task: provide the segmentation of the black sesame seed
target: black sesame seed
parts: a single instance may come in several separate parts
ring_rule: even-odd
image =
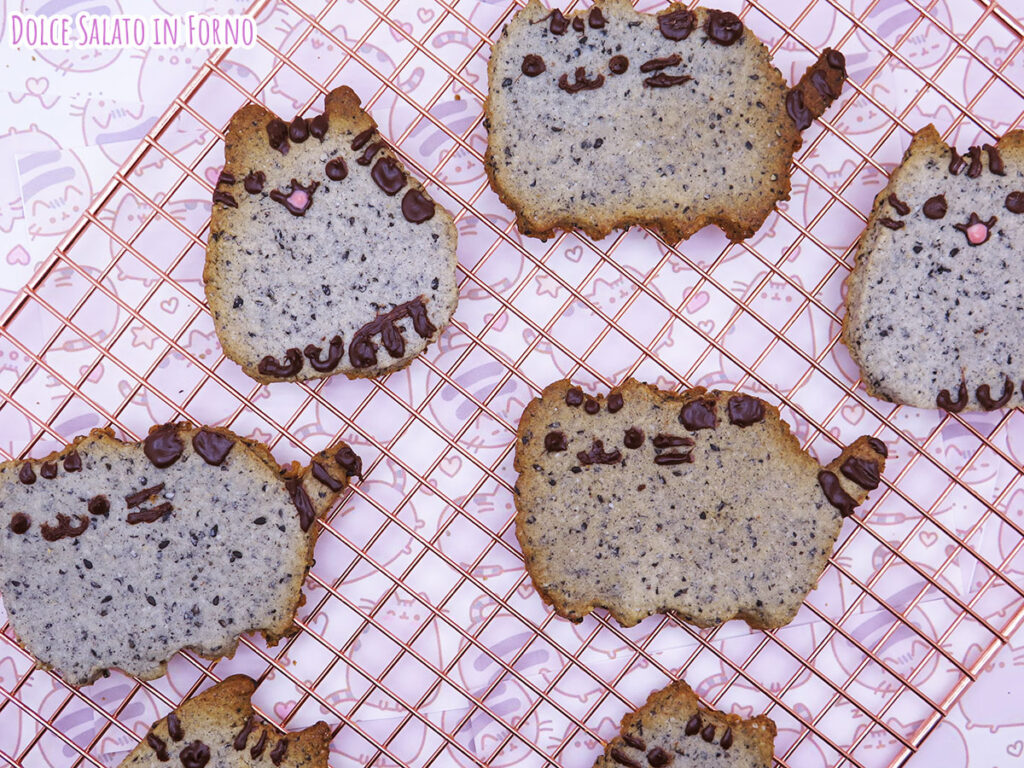
[[[147,595],[146,599],[147,601],[150,605],[155,607],[157,603],[154,597],[150,596]]]

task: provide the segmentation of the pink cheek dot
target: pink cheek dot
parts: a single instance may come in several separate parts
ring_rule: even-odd
[[[989,233],[988,227],[983,223],[976,223],[967,228],[966,232],[969,242],[974,245],[979,245],[983,243],[987,240]]]
[[[305,190],[298,189],[291,192],[287,199],[287,204],[291,207],[300,210],[307,208],[310,202],[310,196]]]

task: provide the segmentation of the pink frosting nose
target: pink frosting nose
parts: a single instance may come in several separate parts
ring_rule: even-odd
[[[287,204],[292,208],[300,210],[305,210],[308,206],[310,202],[310,196],[307,191],[300,189],[294,189],[289,195],[287,199]],[[985,225],[974,225],[983,227]],[[970,232],[967,236],[971,237]]]
[[[987,239],[989,235],[989,230],[986,224],[978,222],[972,225],[967,228],[966,233],[968,239],[971,244],[976,245],[984,243]]]

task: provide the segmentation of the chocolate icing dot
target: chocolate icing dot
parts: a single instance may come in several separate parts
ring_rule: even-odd
[[[270,146],[287,155],[288,147],[288,127],[283,121],[278,118],[274,118],[267,124],[266,129]]]
[[[390,196],[395,195],[406,183],[405,175],[394,160],[388,157],[383,157],[375,163],[371,172],[371,177],[381,190]]]
[[[529,77],[535,77],[540,75],[546,70],[546,66],[543,60],[539,55],[533,54],[527,54],[524,58],[521,66],[521,70],[523,74]]]
[[[338,492],[344,488],[344,484],[332,476],[324,466],[318,461],[313,461],[311,465],[311,472],[314,478],[334,492]]]
[[[671,755],[660,747],[653,747],[647,754],[647,758],[649,765],[653,768],[661,768],[664,766],[668,765],[671,760]]]
[[[708,9],[707,35],[713,42],[725,46],[731,45],[739,40],[743,32],[743,23],[734,13]]]
[[[680,41],[686,39],[692,31],[696,22],[695,14],[691,11],[683,9],[679,9],[665,13],[659,14],[657,18],[660,32],[666,38],[673,41]]]
[[[798,131],[802,131],[809,127],[813,121],[813,116],[811,112],[807,107],[804,101],[802,90],[797,87],[793,87],[787,94],[785,102],[787,113],[793,122]]]
[[[166,743],[155,734],[151,732],[147,734],[146,741],[148,746],[152,748],[155,753],[158,760],[162,762],[168,761],[170,758],[167,749]]]
[[[368,128],[355,136],[351,144],[351,149],[357,151],[365,145],[373,135],[375,131],[375,128]]]
[[[874,452],[884,457],[888,457],[888,450],[886,444],[881,440],[875,437],[869,437],[866,442]]]
[[[724,749],[728,749],[732,746],[733,742],[733,734],[730,727],[727,727],[720,740],[719,745]]]
[[[685,734],[691,736],[696,734],[699,732],[701,725],[701,720],[699,714],[693,714],[688,720],[684,729]]]
[[[362,460],[349,446],[345,445],[338,450],[335,455],[335,461],[345,472],[350,477],[358,477],[362,478]]]
[[[700,735],[703,740],[709,743],[713,741],[715,734],[715,727],[713,724],[709,724],[701,730]]]
[[[743,395],[738,395],[730,398],[727,404],[727,409],[730,423],[742,427],[746,427],[762,421],[765,416],[764,406],[759,399]]]
[[[717,417],[715,407],[715,401],[711,399],[698,399],[687,404],[682,408],[678,419],[689,431],[697,431],[703,429],[713,429],[717,427]]]
[[[253,171],[246,176],[243,182],[244,189],[251,194],[257,194],[262,192],[265,181],[265,174],[261,171]]]
[[[306,119],[296,116],[289,126],[288,135],[292,142],[299,143],[305,142],[309,135],[309,129]]]
[[[167,715],[166,721],[169,735],[174,741],[181,741],[184,737],[184,731],[177,715],[173,712]]]
[[[567,438],[563,431],[551,431],[546,434],[544,440],[544,447],[547,452],[561,452],[567,450],[568,444]]]
[[[629,65],[629,61],[627,57],[622,55],[615,55],[609,61],[609,68],[612,73],[617,75],[625,73],[628,69]]]
[[[30,463],[24,463],[19,470],[19,481],[24,484],[30,485],[36,482],[36,475]]]
[[[325,168],[325,173],[328,178],[335,181],[339,181],[345,179],[348,173],[346,161],[340,157],[336,157],[327,162]]]
[[[548,17],[550,20],[549,28],[550,32],[556,35],[562,35],[567,31],[569,24],[568,19],[564,16],[560,10],[556,9],[550,13]]]
[[[867,490],[875,490],[880,483],[880,479],[878,463],[873,460],[851,456],[844,461],[840,468],[842,474],[861,487]]]
[[[195,434],[192,439],[192,445],[197,454],[209,465],[218,466],[222,464],[234,445],[234,440],[227,436],[204,427]]]
[[[330,340],[327,357],[321,360],[322,349],[311,344],[306,346],[304,350],[304,354],[309,361],[312,368],[319,372],[327,372],[335,369],[342,359],[344,350],[343,340],[340,335],[336,335]]]
[[[853,515],[857,503],[842,487],[838,478],[833,472],[826,470],[821,470],[818,475],[819,484],[829,503],[839,511],[842,517],[847,517]]]
[[[40,468],[40,475],[45,479],[54,479],[57,475],[57,467],[56,463],[51,461],[52,462],[44,462]]]
[[[586,398],[584,405],[584,411],[588,414],[592,415],[596,415],[600,410],[600,405],[597,401],[592,398]]]
[[[143,447],[144,453],[155,467],[162,468],[172,465],[181,455],[184,449],[184,445],[177,433],[177,424],[167,424],[156,428],[149,433],[144,441]]]
[[[405,194],[402,201],[402,212],[407,221],[418,224],[431,219],[435,213],[435,203],[417,189],[411,188]]]
[[[1013,213],[1017,214],[1024,213],[1024,192],[1020,191],[1013,191],[1006,196],[1005,203],[1006,209]]]
[[[321,141],[325,138],[329,127],[329,122],[326,114],[321,114],[312,118],[309,122],[309,131],[311,135]]]
[[[582,404],[584,400],[584,396],[581,390],[577,388],[571,388],[566,392],[565,399],[566,404],[572,407],[577,407]]]
[[[12,533],[20,535],[23,534],[29,530],[31,524],[31,520],[27,514],[21,512],[17,512],[12,517],[10,521],[9,528]]]
[[[636,427],[631,427],[625,431],[624,440],[624,444],[627,448],[634,449],[638,449],[643,445],[644,439],[644,434],[642,430]]]
[[[305,532],[309,530],[316,518],[316,513],[309,496],[304,487],[300,478],[288,478],[286,481],[286,487],[297,510],[299,515],[301,529]]]
[[[96,495],[89,500],[87,507],[90,514],[97,516],[101,515],[106,516],[109,512],[109,501],[105,495]]]
[[[210,750],[208,746],[202,742],[197,740],[192,742],[183,749],[179,755],[183,768],[204,768],[210,760]]]
[[[939,194],[928,199],[924,204],[922,210],[925,216],[930,219],[934,220],[943,218],[946,214],[948,209],[947,202],[943,194]]]
[[[574,31],[579,32],[584,32],[584,22],[581,17],[577,17],[573,19],[572,24]]]
[[[614,392],[608,396],[606,403],[607,409],[610,413],[616,413],[623,407],[624,403],[623,397],[620,393]]]
[[[600,8],[594,7],[590,12],[588,19],[589,25],[591,28],[600,29],[606,25],[606,20]]]
[[[66,472],[78,472],[82,470],[82,463],[80,455],[77,451],[73,450],[65,456],[62,463],[63,467]]]

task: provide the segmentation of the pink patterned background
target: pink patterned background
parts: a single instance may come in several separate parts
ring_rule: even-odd
[[[679,674],[716,707],[748,716],[767,710],[780,726],[775,750],[785,765],[815,767],[842,764],[839,746],[860,766],[888,766],[902,754],[898,737],[918,741],[938,702],[944,716],[907,764],[986,767],[1024,764],[1024,635],[1021,630],[1024,560],[1024,415],[1017,411],[952,417],[868,399],[844,347],[836,342],[845,279],[866,211],[916,129],[932,121],[963,149],[1019,125],[1024,104],[1024,7],[971,0],[720,0],[775,49],[775,62],[791,82],[814,57],[807,49],[839,44],[852,82],[798,155],[792,197],[747,244],[731,245],[710,229],[673,250],[639,229],[596,244],[570,234],[545,244],[521,238],[483,178],[481,100],[486,90],[487,41],[514,8],[510,0],[348,0],[293,3],[278,0],[258,13],[263,46],[230,52],[206,70],[207,50],[1,51],[7,105],[0,115],[0,308],[16,301],[0,334],[0,458],[42,454],[97,425],[138,437],[153,423],[183,415],[271,442],[280,461],[302,458],[341,434],[363,455],[368,471],[321,535],[297,639],[271,650],[256,638],[218,665],[179,654],[165,677],[144,686],[120,673],[75,692],[33,664],[7,633],[0,640],[0,760],[23,766],[116,765],[154,720],[200,685],[238,671],[264,678],[255,701],[267,717],[295,729],[321,718],[336,726],[331,765],[425,765],[589,765],[624,713]],[[881,435],[891,450],[886,482],[844,528],[833,563],[793,625],[766,636],[737,622],[703,633],[658,616],[626,631],[599,615],[575,626],[551,616],[526,579],[511,525],[511,444],[518,415],[540,386],[567,374],[596,391],[630,374],[666,386],[740,386],[781,404],[803,443],[823,461],[861,432]],[[423,360],[379,383],[330,380],[315,387],[255,386],[223,357],[204,306],[201,276],[210,192],[224,158],[217,132],[250,91],[284,117],[323,106],[317,87],[352,84],[388,136],[457,217],[462,284],[457,321]],[[0,0],[3,14],[243,12],[249,3],[220,0]],[[123,180],[109,181],[198,71],[208,74]],[[50,253],[95,201],[94,219],[54,262]]]

